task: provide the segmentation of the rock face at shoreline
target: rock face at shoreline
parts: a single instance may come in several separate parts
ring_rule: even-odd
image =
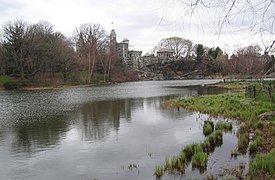
[[[176,61],[164,62],[160,63],[160,62],[148,65],[140,70],[139,71],[139,80],[172,80],[191,79],[200,79],[212,77],[216,74],[210,70],[202,64],[197,62],[198,61],[194,61],[174,60]]]

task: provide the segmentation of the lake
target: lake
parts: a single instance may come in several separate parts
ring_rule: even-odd
[[[180,81],[153,81],[124,83],[107,86],[48,90],[20,91],[0,91],[0,179],[55,180],[62,179],[115,179],[119,180],[128,179],[154,179],[153,173],[156,165],[162,164],[167,156],[177,155],[185,145],[202,141],[204,137],[202,130],[203,120],[209,118],[205,115],[181,109],[165,108],[161,105],[170,99],[178,97],[184,97],[207,94],[216,94],[226,92],[227,90],[215,87],[205,87],[206,84],[218,82],[220,80],[182,80]],[[230,150],[236,145],[237,137],[229,133],[224,135],[229,141],[225,143],[211,155],[207,171],[211,173],[216,174],[222,171],[221,167],[225,162],[231,163],[230,157]],[[204,175],[189,167],[186,171],[186,177],[195,177],[199,178]],[[232,164],[246,161],[245,157],[241,157]],[[176,179],[181,177],[173,177],[167,176],[163,179]],[[130,168],[132,164],[138,167]],[[229,154],[224,156],[225,152]]]

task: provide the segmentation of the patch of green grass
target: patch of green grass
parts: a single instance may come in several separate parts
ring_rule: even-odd
[[[157,179],[160,179],[163,175],[163,167],[161,166],[156,166],[154,174]]]
[[[253,121],[252,126],[254,129],[262,131],[264,127],[264,122],[262,120],[258,120],[254,122]]]
[[[241,82],[241,81],[239,82],[224,82],[226,83],[222,82],[218,83],[218,85],[222,85],[223,87],[232,88],[244,88],[248,86],[255,86],[260,83],[258,81],[252,82],[245,81]]]
[[[205,121],[203,127],[203,134],[206,136],[210,135],[213,131],[214,130],[214,126],[213,122],[211,121]],[[212,123],[213,125],[211,125]]]
[[[201,142],[201,146],[204,152],[210,152],[215,149],[210,145],[210,143],[209,138],[206,138],[202,144]]]
[[[274,149],[269,153],[268,154],[256,155],[256,156],[252,161],[249,167],[248,179],[260,179],[258,178],[264,179],[275,179],[275,149]],[[264,175],[264,178],[263,177]]]
[[[249,154],[251,155],[256,153],[258,149],[258,146],[256,142],[252,142],[249,146]]]
[[[242,133],[244,134],[239,134],[238,147],[238,151],[243,154],[245,154],[248,147],[249,141],[249,134],[247,133]]]
[[[247,97],[246,98],[244,93],[240,92],[241,93],[233,93],[217,95],[212,95],[193,97],[182,99],[177,99],[170,101],[171,105],[185,108],[191,110],[198,111],[204,113],[208,113],[214,116],[218,116],[219,115],[223,116],[227,118],[233,118],[244,121],[250,119],[250,120],[257,119],[257,116],[264,112],[274,111],[275,105],[269,102],[261,101],[256,101]]]
[[[238,134],[244,134],[249,132],[250,124],[251,123],[246,122],[244,123],[240,126],[240,127],[238,131]]]
[[[220,121],[216,123],[215,126],[215,130],[230,131],[232,130],[232,123],[230,122]]]
[[[205,141],[209,141],[210,145],[213,147],[217,146],[221,144],[222,144],[223,136],[222,131],[217,131],[213,133],[208,136]]]
[[[272,128],[272,135],[275,136],[275,128]]]
[[[181,152],[178,156],[178,160],[183,163],[187,162],[186,161],[186,154],[183,152]]]
[[[254,133],[254,137],[253,135],[254,141],[257,137],[261,136],[262,137],[264,133],[262,131],[258,130],[257,129]]]
[[[190,160],[191,160],[191,156],[192,157],[194,153],[193,148],[194,144],[190,145],[186,145],[183,150],[183,151],[185,154],[187,159]]]
[[[178,173],[183,174],[185,171],[185,163],[181,162],[179,158],[177,157],[179,156],[174,156],[170,158],[169,158],[166,163],[165,171],[166,171],[170,174],[176,174]]]
[[[198,152],[193,155],[195,156],[192,156],[192,166],[201,168],[205,168],[207,164],[207,154],[203,152]]]

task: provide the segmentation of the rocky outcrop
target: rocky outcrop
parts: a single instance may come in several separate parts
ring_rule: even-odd
[[[197,79],[202,78],[209,77],[209,75],[214,74],[210,71],[208,71],[207,67],[205,67],[202,63],[192,60],[193,61],[179,60],[172,60],[174,61],[164,62],[159,62],[148,65],[147,66],[142,68],[139,72],[139,79],[142,80],[168,80],[189,79]]]
[[[273,112],[266,112],[258,116],[259,119],[267,120],[271,118],[271,117],[275,117],[275,111],[271,111]]]

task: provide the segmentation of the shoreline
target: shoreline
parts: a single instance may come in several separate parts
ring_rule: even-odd
[[[249,170],[245,177],[248,178],[253,178],[257,177],[260,179],[265,179],[265,177],[274,178],[274,171],[264,167],[269,167],[271,163],[267,160],[262,161],[263,157],[274,158],[275,146],[274,136],[275,130],[274,116],[272,116],[261,118],[262,115],[275,111],[275,104],[261,100],[256,100],[246,97],[244,93],[245,90],[243,86],[236,86],[236,84],[230,83],[225,84],[221,83],[219,84],[208,85],[211,86],[221,87],[235,89],[239,92],[220,94],[222,95],[208,95],[196,97],[182,98],[178,98],[171,100],[166,103],[166,106],[179,108],[180,107],[190,110],[208,114],[213,117],[220,116],[232,119],[232,120],[242,122],[242,124],[237,134],[238,140],[238,145],[236,150],[237,154],[248,153],[251,160],[249,164]],[[262,165],[257,165],[261,160]],[[274,167],[274,162],[270,166]],[[247,85],[252,85],[248,83]]]

